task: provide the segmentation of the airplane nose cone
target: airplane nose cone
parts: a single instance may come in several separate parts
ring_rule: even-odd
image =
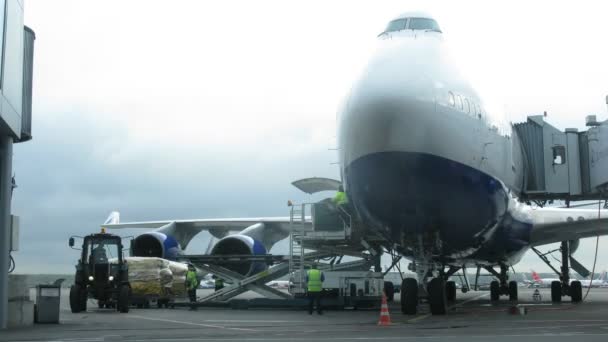
[[[433,81],[434,49],[426,48],[421,50],[433,52],[426,56],[420,55],[420,45],[407,42],[386,47],[377,54],[353,88],[340,119],[340,145],[344,166],[367,154],[386,151],[426,149],[437,150],[442,142],[432,138],[441,131],[441,118],[436,112],[436,94],[444,85]]]

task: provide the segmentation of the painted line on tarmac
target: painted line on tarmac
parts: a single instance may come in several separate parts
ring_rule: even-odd
[[[556,333],[520,334],[498,335],[441,335],[393,336],[347,337],[321,337],[317,336],[314,340],[321,341],[347,341],[358,340],[369,341],[396,340],[436,340],[453,339],[462,340],[463,338],[468,340],[475,339],[482,339],[486,340],[490,338],[510,338],[508,337],[520,338],[559,337],[608,336],[608,333],[588,333],[574,332],[572,333]],[[285,337],[255,337],[253,338],[241,337],[215,338],[193,337],[192,338],[150,339],[143,339],[123,340],[128,342],[173,341],[262,341],[286,341]],[[290,341],[310,341],[310,336],[306,337],[291,337],[287,339]]]
[[[490,295],[487,293],[480,295],[464,301],[460,303],[448,307],[448,310],[456,308],[461,306],[467,303],[478,299]],[[418,322],[431,316],[433,315],[429,313],[406,321],[408,323],[413,323]]]
[[[219,323],[291,323],[296,321],[278,320],[204,320],[204,322]]]
[[[254,329],[244,328],[228,327],[220,325],[216,325],[199,323],[183,321],[171,320],[167,319],[155,318],[141,316],[133,315],[127,315],[127,317],[132,318],[147,320],[154,321],[158,321],[172,323],[188,325],[204,327],[220,329],[228,330],[247,331],[258,331]]]

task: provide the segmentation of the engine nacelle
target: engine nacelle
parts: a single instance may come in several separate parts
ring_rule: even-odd
[[[182,251],[177,240],[173,237],[164,233],[154,231],[138,235],[131,243],[131,256],[144,257],[157,257],[172,260],[176,260],[177,256],[181,254]]]
[[[231,235],[223,238],[214,245],[211,251],[211,255],[263,255],[267,253],[265,246],[259,241],[247,235],[238,234],[236,235]],[[263,262],[254,262],[250,261],[246,262],[224,265],[226,268],[243,275],[251,275],[265,270],[269,266]]]

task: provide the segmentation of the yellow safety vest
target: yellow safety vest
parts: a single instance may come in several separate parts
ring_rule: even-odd
[[[196,289],[198,286],[198,281],[196,277],[196,272],[192,271],[187,271],[186,277],[186,281],[187,289],[191,290],[192,289]]]
[[[308,292],[318,292],[322,291],[322,283],[321,276],[322,272],[316,269],[312,269],[307,272],[308,280],[308,288],[307,286]]]
[[[349,202],[345,193],[340,191],[338,192],[337,192],[333,200],[335,204],[339,205],[343,205]]]

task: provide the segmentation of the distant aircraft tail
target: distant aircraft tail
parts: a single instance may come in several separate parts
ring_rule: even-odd
[[[599,278],[599,281],[602,283],[607,283],[608,281],[608,273],[605,269],[601,274]]]
[[[532,272],[532,277],[534,281],[541,281],[541,279],[539,275],[533,270],[531,270]]]
[[[117,211],[112,211],[104,222],[103,224],[105,225],[108,224],[119,224],[120,222],[120,213]]]

